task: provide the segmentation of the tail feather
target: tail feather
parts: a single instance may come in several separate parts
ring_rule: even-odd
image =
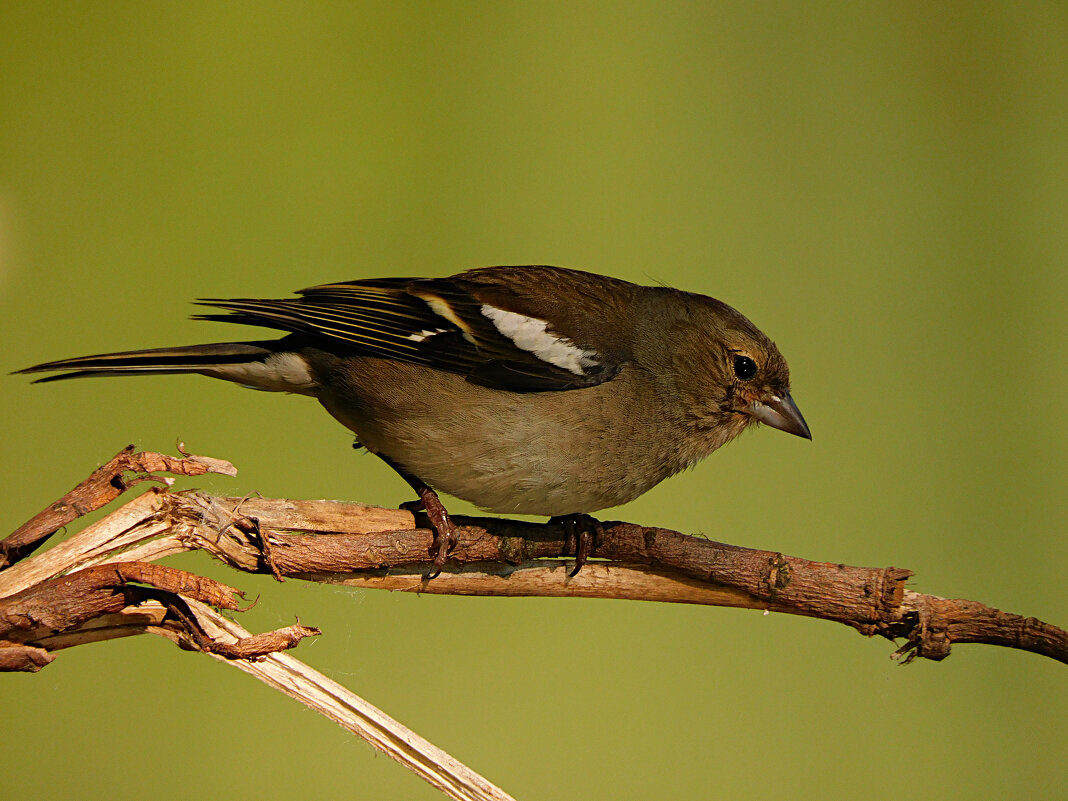
[[[18,374],[67,371],[60,374],[37,379],[34,383],[38,383],[82,377],[151,374],[171,374],[209,372],[213,369],[230,365],[263,362],[278,351],[276,342],[219,343],[101,354],[47,362],[17,371]]]

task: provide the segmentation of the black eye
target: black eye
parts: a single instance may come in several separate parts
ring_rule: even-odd
[[[750,358],[743,355],[735,355],[733,365],[734,371],[737,378],[743,381],[748,381],[755,377],[757,370],[757,364]]]

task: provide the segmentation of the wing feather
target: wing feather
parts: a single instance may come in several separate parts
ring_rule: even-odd
[[[264,326],[305,335],[325,349],[335,348],[347,353],[393,359],[465,375],[472,382],[499,389],[521,392],[571,389],[600,383],[613,377],[621,366],[605,359],[585,358],[582,370],[568,369],[539,357],[533,350],[521,348],[498,328],[484,310],[489,301],[478,297],[478,286],[469,281],[451,279],[386,278],[328,284],[300,290],[294,299],[201,299],[197,304],[225,310],[228,314],[203,314],[198,318]],[[562,337],[557,340],[565,346],[574,344]],[[582,354],[599,354],[583,349]],[[540,321],[526,316],[535,325]]]

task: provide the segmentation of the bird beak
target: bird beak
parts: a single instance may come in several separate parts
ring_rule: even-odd
[[[763,400],[753,400],[747,407],[748,413],[758,420],[774,428],[811,440],[810,431],[801,413],[790,395],[787,393],[783,396],[771,395]]]

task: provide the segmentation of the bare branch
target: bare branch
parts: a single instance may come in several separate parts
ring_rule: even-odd
[[[906,641],[896,656],[944,659],[953,642],[991,644],[1031,651],[1068,663],[1068,634],[1061,628],[966,600],[951,600],[905,590],[911,571],[897,567],[873,568],[812,561],[772,552],[724,544],[669,530],[608,522],[592,556],[606,561],[589,563],[572,579],[559,559],[568,547],[562,527],[495,518],[453,518],[459,525],[459,540],[441,577],[426,582],[422,577],[429,565],[430,528],[414,528],[410,512],[325,501],[220,498],[194,493],[170,497],[176,534],[189,546],[208,550],[238,569],[316,581],[444,594],[570,596],[639,599],[738,607],[809,616],[843,623],[866,635]]]
[[[453,798],[506,800],[505,793],[353,694],[289,656],[276,653],[320,632],[300,624],[254,636],[210,608],[239,611],[235,588],[151,561],[182,551],[205,550],[239,570],[327,583],[441,594],[603,597],[740,607],[816,617],[846,624],[865,635],[905,641],[894,656],[943,660],[953,643],[987,643],[1028,650],[1068,663],[1068,631],[967,600],[950,600],[907,590],[911,570],[826,563],[720,543],[669,530],[619,522],[605,523],[588,563],[572,578],[568,539],[562,527],[493,518],[455,518],[460,539],[439,577],[425,580],[433,537],[424,519],[409,512],[351,503],[216,497],[196,491],[172,493],[155,470],[189,475],[233,471],[229,463],[200,457],[175,458],[124,450],[77,488],[0,543],[0,671],[37,671],[54,659],[54,652],[74,645],[150,632],[238,667],[317,710],[396,759]],[[113,499],[134,484],[146,481],[162,483],[70,538],[31,558],[25,557],[61,526]]]

